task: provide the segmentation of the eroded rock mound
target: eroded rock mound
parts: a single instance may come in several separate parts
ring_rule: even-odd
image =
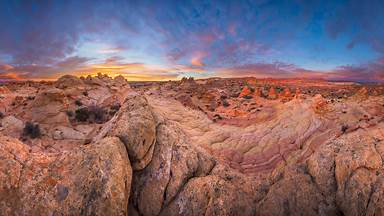
[[[0,165],[0,210],[2,215],[127,215],[127,205],[130,191],[131,169],[125,148],[118,138],[106,138],[96,143],[81,147],[73,151],[56,154],[30,153],[29,147],[15,139],[0,136],[0,158],[2,158]]]
[[[244,90],[251,98],[238,96],[240,82],[229,81],[225,87],[232,86],[229,92],[222,86],[223,80],[205,82],[188,79],[138,93],[127,91],[115,95],[112,87],[122,86],[129,87],[122,78],[111,79],[103,75],[81,79],[86,87],[84,91],[72,93],[67,89],[52,88],[41,92],[26,106],[43,118],[33,120],[47,122],[42,116],[44,111],[52,117],[66,109],[77,110],[86,107],[93,102],[102,106],[111,106],[111,119],[93,125],[71,121],[67,126],[61,124],[49,127],[56,141],[68,142],[68,138],[75,140],[92,139],[67,151],[61,150],[56,153],[32,152],[29,144],[0,135],[0,215],[123,215],[161,215],[384,215],[384,176],[383,164],[384,150],[384,101],[382,97],[368,95],[369,91],[360,91],[364,97],[341,97],[333,101],[319,93],[317,89],[296,90],[295,99],[289,89],[296,89],[291,86],[282,91],[284,85],[273,83],[267,87],[252,86],[256,92]],[[3,119],[3,132],[10,130],[21,130],[23,121],[8,114]],[[231,119],[235,121],[246,120],[252,124],[222,124]],[[81,131],[94,131],[88,137]],[[256,81],[247,85],[257,85]],[[166,91],[160,96],[159,91]]]
[[[84,85],[84,82],[79,78],[75,76],[69,75],[65,75],[61,77],[56,81],[56,87],[61,89],[77,87]]]
[[[151,160],[156,140],[156,127],[157,125],[152,113],[151,108],[148,104],[146,98],[140,95],[134,94],[128,96],[120,111],[105,127],[102,131],[100,136],[115,136],[120,138],[127,148],[133,169],[138,170],[142,169],[148,165]]]
[[[244,97],[250,95],[252,93],[249,87],[247,86],[245,86],[242,90],[239,95],[239,97]]]

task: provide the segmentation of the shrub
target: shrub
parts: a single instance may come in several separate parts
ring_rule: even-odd
[[[245,99],[252,99],[253,97],[249,95],[246,95],[242,97]]]
[[[102,108],[98,106],[92,106],[88,107],[88,108],[90,116],[90,121],[93,122],[98,123],[102,123],[106,121],[106,111]]]
[[[76,100],[75,103],[76,106],[82,106],[83,105],[81,101],[80,100]]]
[[[116,112],[118,112],[121,107],[121,105],[119,104],[114,104],[116,105],[112,105],[110,108],[110,112],[108,112],[112,115],[116,114]]]
[[[4,115],[1,111],[0,114],[0,119],[4,118]]]
[[[80,122],[85,122],[87,121],[91,123],[103,123],[107,120],[106,115],[106,111],[102,108],[98,106],[94,105],[92,105],[92,106],[80,108],[75,111],[75,119]]]
[[[83,94],[84,96],[88,96],[88,92],[86,91],[84,91]]]
[[[349,127],[348,125],[342,125],[341,129],[342,133],[345,133]]]
[[[83,108],[77,109],[75,112],[75,116],[76,120],[80,122],[84,122],[88,120],[89,118],[89,112],[87,107],[85,107]]]
[[[73,111],[69,110],[66,111],[67,116],[71,118],[71,117],[75,116],[74,115]]]
[[[111,110],[116,111],[117,112],[121,107],[121,105],[120,104],[116,104],[111,106]]]
[[[25,127],[23,129],[23,137],[29,137],[33,139],[37,138],[41,136],[41,133],[40,128],[38,124],[35,124],[31,122],[26,122]]]
[[[222,104],[224,107],[228,107],[230,105],[227,100],[222,100]]]

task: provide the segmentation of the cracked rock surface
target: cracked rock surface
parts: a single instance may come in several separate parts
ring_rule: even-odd
[[[184,79],[176,89],[195,89],[205,95],[192,95],[187,102],[194,105],[186,105],[179,98],[171,96],[173,83],[167,83],[154,89],[134,90],[119,93],[121,105],[107,122],[98,125],[97,133],[84,144],[51,153],[44,151],[32,151],[32,146],[4,133],[12,130],[10,122],[23,121],[9,116],[3,117],[4,130],[0,131],[0,215],[203,215],[384,215],[384,100],[382,96],[372,96],[367,89],[360,89],[357,93],[338,102],[332,102],[319,94],[303,96],[300,92],[293,96],[287,88],[272,88],[276,97],[261,98],[262,91],[253,92],[248,88],[245,95],[255,97],[250,99],[226,98],[216,94],[212,83]],[[104,83],[113,81],[101,74],[98,79],[65,77],[55,86],[66,89],[74,83],[93,86],[95,90],[106,87]],[[45,107],[62,106],[52,95],[62,95],[62,89],[40,93],[33,104],[42,101],[39,110],[43,114]],[[253,116],[239,112],[253,106],[242,100],[252,100],[261,111],[254,111]],[[202,107],[207,99],[215,101],[216,96],[233,104],[219,103]],[[237,118],[227,119],[213,118],[215,112],[227,117],[233,114]],[[78,130],[87,131],[86,125],[70,125],[74,122],[65,122]],[[63,143],[74,136],[72,132],[61,136]],[[120,76],[114,80],[115,85],[127,85]]]
[[[73,151],[66,152],[59,154],[37,153],[30,153],[29,147],[12,138],[0,136],[0,209],[2,215],[121,215],[126,215],[132,172],[125,148],[118,138],[105,138],[96,143],[82,147]]]

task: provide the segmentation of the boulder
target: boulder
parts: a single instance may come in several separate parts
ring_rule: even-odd
[[[69,75],[65,75],[61,77],[56,81],[55,86],[60,89],[70,88],[77,87],[84,85],[84,81],[79,78],[75,76]]]
[[[152,110],[144,96],[136,94],[132,94],[127,97],[125,102],[122,106],[119,111],[104,127],[99,135],[94,139],[99,139],[104,136],[115,136],[120,138],[127,148],[133,170],[140,170],[146,167],[149,163],[151,161],[156,140],[156,128],[157,124],[152,114]]]
[[[157,140],[152,160],[148,166],[141,172],[134,174],[131,204],[141,215],[159,215],[163,208],[167,208],[170,203],[174,203],[179,191],[188,183],[189,179],[201,176],[205,176],[211,171],[215,164],[213,158],[196,150],[185,142],[186,138],[182,131],[175,125],[168,123],[164,125],[159,125],[157,132]],[[179,210],[173,211],[168,210],[162,215],[175,215],[181,212]],[[205,196],[204,188],[200,188],[202,191],[201,196]],[[188,204],[192,205],[192,198]],[[194,211],[192,208],[188,211]],[[201,198],[199,201],[204,202]]]
[[[86,138],[85,134],[72,128],[63,126],[57,126],[52,132],[52,138],[56,140],[68,139],[73,140],[85,140]]]
[[[70,125],[68,117],[66,113],[69,107],[69,103],[68,99],[62,90],[56,88],[52,88],[39,93],[36,97],[32,102],[27,108],[30,112],[26,113],[25,118],[32,121],[44,124],[48,124],[55,125],[57,124],[62,125]]]
[[[0,119],[0,132],[9,136],[16,137],[20,137],[20,136],[22,133],[24,126],[24,125],[23,121],[19,119],[14,116],[7,116],[2,119]]]
[[[128,86],[129,88],[129,85],[126,79],[121,75],[117,76],[113,79],[113,84],[115,84],[117,86]]]
[[[30,148],[17,140],[0,135],[0,158],[2,158],[0,165],[0,211],[2,215],[122,215],[127,215],[127,208],[130,191],[130,185],[132,172],[125,148],[118,138],[106,138],[98,142],[59,154],[30,153]]]

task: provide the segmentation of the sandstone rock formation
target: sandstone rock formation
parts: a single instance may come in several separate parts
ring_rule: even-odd
[[[25,145],[14,139],[0,136],[0,207],[1,215],[126,215],[131,181],[131,169],[125,148],[118,138],[107,138],[100,141],[80,148],[70,152],[59,154],[30,153],[30,149]]]
[[[51,124],[69,125],[69,121],[68,117],[65,112],[69,107],[69,101],[67,97],[62,89],[53,88],[40,92],[28,107],[29,112],[25,113],[24,118],[32,121],[37,122],[44,124]]]
[[[138,95],[129,95],[126,99],[126,101],[120,110],[121,110],[106,126],[102,131],[101,136],[103,136],[105,132],[107,136],[115,136],[120,138],[122,142],[126,145],[133,169],[136,170],[140,170],[147,166],[151,160],[156,140],[156,127],[157,125],[150,108],[145,98]]]
[[[242,97],[247,96],[251,94],[251,91],[248,86],[245,86],[242,90],[239,95],[239,97]]]
[[[60,89],[70,88],[77,87],[84,85],[83,81],[79,78],[75,76],[69,75],[65,75],[61,77],[56,81],[56,87]]]
[[[269,90],[268,94],[268,98],[271,99],[276,99],[277,97],[276,91],[274,87],[271,87]]]
[[[255,98],[260,97],[262,96],[262,92],[260,88],[257,88],[254,90],[253,97],[257,97]]]
[[[0,128],[0,215],[127,215],[225,215],[384,215],[384,160],[384,97],[371,95],[371,90],[359,91],[360,87],[352,86],[344,89],[340,100],[339,86],[321,83],[316,85],[329,86],[330,90],[323,90],[317,86],[303,91],[297,90],[295,98],[285,89],[281,96],[291,100],[270,100],[260,97],[251,100],[231,95],[242,82],[217,80],[192,84],[202,87],[192,92],[190,86],[175,81],[165,87],[155,83],[153,88],[135,86],[136,92],[128,87],[118,93],[110,87],[116,81],[99,74],[95,79],[99,84],[89,84],[84,78],[84,86],[89,95],[62,93],[71,88],[59,89],[52,86],[40,92],[24,106],[39,114],[84,107],[90,94],[99,105],[119,104],[118,109],[109,109],[112,118],[97,124],[81,122],[53,123],[16,112],[11,115],[7,113],[1,121],[3,132]],[[23,142],[8,136],[8,131],[20,131],[28,117],[47,125],[45,137]],[[63,149],[54,147],[54,153],[32,149],[37,142],[54,146],[64,143],[75,143],[74,147]],[[189,104],[183,104],[180,98],[182,94],[190,99]],[[106,99],[101,96],[103,91],[110,96]],[[271,96],[277,96],[273,86]],[[75,100],[85,103],[76,105]]]

